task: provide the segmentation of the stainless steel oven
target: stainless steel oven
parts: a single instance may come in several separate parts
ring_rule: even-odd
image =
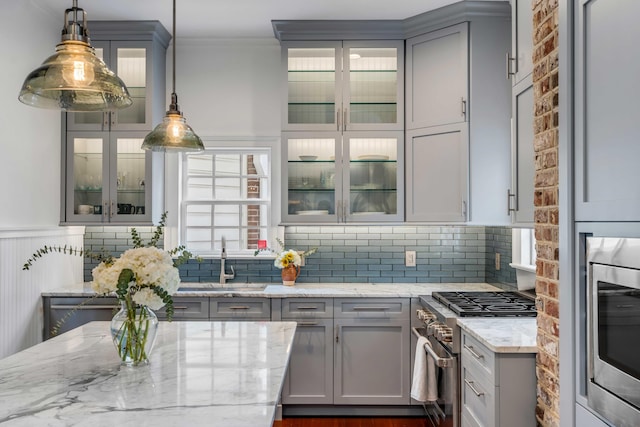
[[[428,337],[431,347],[435,356],[430,353],[429,357],[433,357],[438,367],[438,400],[436,405],[427,405],[425,409],[433,425],[439,427],[460,427],[461,386],[459,361],[461,349],[461,332],[457,322],[458,317],[508,317],[537,316],[533,295],[517,292],[469,291],[455,291],[453,292],[434,292],[433,294],[420,297],[421,308],[417,310],[417,317],[423,325],[419,328],[413,328],[414,334]]]
[[[429,343],[424,345],[423,349],[417,349],[417,351],[425,351],[428,358],[432,358],[436,369],[436,379],[438,399],[433,402],[423,403],[425,413],[433,427],[459,427],[458,414],[458,359],[457,355],[453,354],[441,340],[443,336],[438,337],[438,333],[441,328],[437,326],[437,323],[427,321],[425,327],[417,328],[412,328],[413,333],[418,337],[423,336],[427,338]],[[424,315],[419,313],[420,316]]]
[[[589,237],[587,241],[587,317],[588,369],[587,398],[589,406],[605,418],[617,426],[640,426],[640,239]]]

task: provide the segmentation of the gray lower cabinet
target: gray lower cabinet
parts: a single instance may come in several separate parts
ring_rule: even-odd
[[[177,321],[186,320],[184,321],[209,320],[209,298],[203,297],[174,297],[174,313],[172,319]],[[166,320],[166,307],[164,307],[159,310],[154,311],[157,316],[160,320]]]
[[[462,427],[524,427],[536,425],[535,409],[536,397],[535,353],[495,353],[475,338],[463,331],[462,338],[461,365],[461,412]]]
[[[210,320],[248,320],[252,321],[259,320],[271,321],[271,303],[269,298],[256,298],[234,297],[230,298],[226,297],[213,297],[209,299],[209,316]]]
[[[43,299],[44,319],[43,340],[46,340],[54,336],[68,331],[91,321],[110,321],[121,306],[116,297],[99,297],[95,298],[83,297],[49,297],[45,296]]]
[[[409,405],[410,377],[410,318],[409,314],[410,300],[398,298],[392,299],[334,299],[335,362],[334,371],[334,404],[363,405]]]
[[[333,404],[333,364],[334,346],[333,303],[333,299],[297,298],[281,300],[282,314],[282,321],[297,321],[297,326],[292,351],[282,393],[282,403],[286,405],[299,404]]]

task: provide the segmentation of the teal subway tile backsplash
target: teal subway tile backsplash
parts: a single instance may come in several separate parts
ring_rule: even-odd
[[[376,226],[342,225],[287,226],[285,230],[285,239],[287,247],[303,250],[318,246],[318,252],[307,259],[297,281],[301,283],[329,283],[352,282],[394,283],[480,282],[499,283],[515,286],[515,272],[508,265],[511,260],[511,229],[506,227],[402,225],[397,226],[387,225]],[[132,246],[130,227],[87,226],[84,243],[87,250],[97,252],[104,249],[115,256]],[[281,283],[280,270],[273,266],[273,260],[244,258],[239,259],[227,258],[227,265],[233,265],[236,275],[234,282]],[[201,262],[191,260],[180,268],[181,280],[187,282],[219,282],[220,259],[206,259]],[[405,250],[416,250],[416,267],[404,267]],[[146,242],[153,236],[154,227],[135,227]],[[91,280],[91,270],[96,266],[95,262],[85,261],[85,280]],[[495,251],[501,253],[501,270],[496,270],[494,264]]]

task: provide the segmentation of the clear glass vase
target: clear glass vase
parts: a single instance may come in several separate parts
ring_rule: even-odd
[[[131,366],[145,365],[149,363],[149,358],[156,336],[159,322],[157,317],[154,312],[145,306],[140,306],[136,304],[128,297],[121,301],[121,309],[113,318],[111,322],[111,333],[114,344],[118,352],[122,365]]]

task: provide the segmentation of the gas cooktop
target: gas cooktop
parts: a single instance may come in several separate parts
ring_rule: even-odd
[[[439,302],[448,308],[460,317],[506,317],[510,316],[531,317],[535,317],[537,313],[534,299],[528,295],[516,292],[496,292],[484,291],[482,292],[433,292],[432,297]]]

